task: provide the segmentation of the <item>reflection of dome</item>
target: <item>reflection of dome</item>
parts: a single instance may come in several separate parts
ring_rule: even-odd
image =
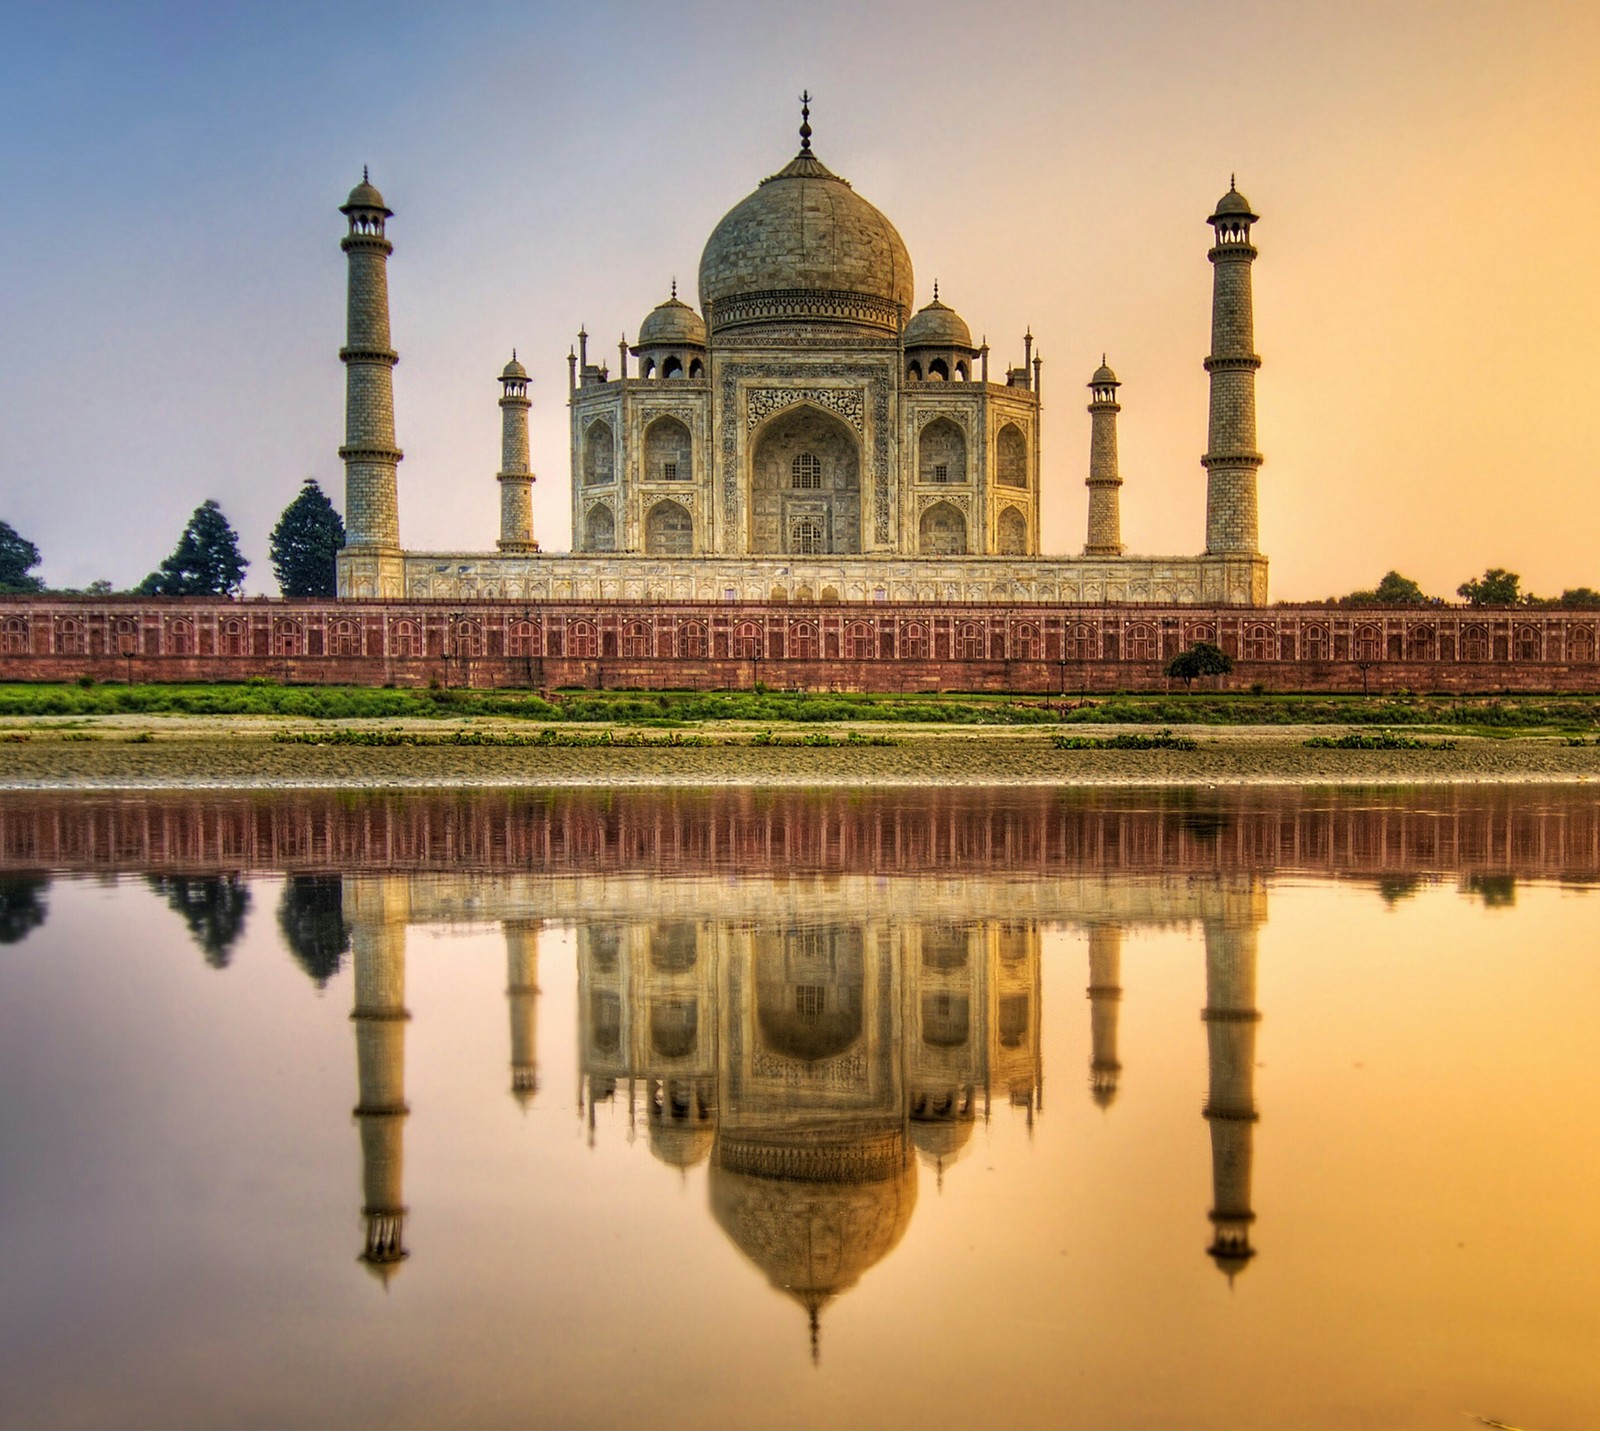
[[[718,1223],[737,1247],[764,1272],[773,1286],[791,1296],[815,1316],[825,1303],[851,1287],[898,1244],[908,1225],[916,1202],[916,1170],[898,1133],[867,1133],[848,1142],[828,1142],[825,1129],[790,1130],[784,1143],[722,1138],[710,1173],[712,1209]]]
[[[910,1129],[911,1141],[929,1161],[953,1161],[965,1148],[970,1139],[974,1124],[970,1118],[930,1121],[912,1121]]]
[[[685,1169],[696,1165],[706,1158],[713,1143],[713,1129],[708,1122],[683,1123],[665,1121],[652,1116],[649,1125],[649,1144],[652,1154],[660,1161],[670,1166]]]
[[[691,346],[704,347],[706,343],[706,330],[704,322],[690,306],[678,299],[675,295],[657,307],[641,322],[636,346]]]
[[[907,324],[904,333],[904,344],[907,349],[918,347],[953,347],[967,349],[972,347],[970,330],[958,314],[935,296],[932,302],[917,312]]]
[[[788,322],[799,318],[844,321],[898,329],[913,302],[912,269],[908,251],[890,220],[806,150],[727,213],[712,232],[703,252],[699,274],[700,306],[716,328],[727,322]],[[869,302],[850,304],[849,297]]]

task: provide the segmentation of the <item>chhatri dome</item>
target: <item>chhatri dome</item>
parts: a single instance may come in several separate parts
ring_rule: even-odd
[[[957,312],[939,300],[937,283],[932,301],[913,316],[904,329],[904,344],[907,349],[919,347],[947,347],[972,349],[970,329]]]
[[[715,330],[725,321],[748,322],[747,311],[756,310],[761,320],[779,322],[814,316],[817,297],[826,294],[835,310],[841,298],[868,299],[857,319],[898,328],[913,307],[913,274],[908,249],[890,220],[812,154],[808,107],[801,127],[802,149],[788,165],[766,179],[717,224],[703,251],[699,273],[700,306]],[[893,317],[884,305],[898,306]]]
[[[704,347],[706,343],[706,328],[704,322],[694,309],[677,297],[677,286],[674,280],[670,298],[656,307],[641,323],[636,341],[637,347],[658,346],[693,346]]]

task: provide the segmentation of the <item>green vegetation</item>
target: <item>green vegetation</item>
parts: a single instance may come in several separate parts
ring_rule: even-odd
[[[835,738],[824,732],[811,732],[801,736],[786,737],[767,730],[755,733],[748,743],[753,746],[766,747],[814,747],[861,746],[882,747],[897,746],[900,742],[894,738],[883,734],[867,734],[853,731],[841,738]]]
[[[1426,595],[1418,583],[1394,570],[1389,570],[1373,590],[1354,591],[1345,597],[1337,599],[1339,604],[1358,605],[1423,605],[1438,604],[1437,599]]]
[[[42,591],[42,580],[29,574],[41,561],[40,552],[36,546],[18,533],[7,523],[0,521],[0,594],[27,594]]]
[[[1066,750],[1135,750],[1139,751],[1160,750],[1194,751],[1199,745],[1192,737],[1174,735],[1170,730],[1164,729],[1153,734],[1131,732],[1105,737],[1057,734],[1053,741],[1056,748]]]
[[[1174,657],[1166,668],[1166,675],[1182,679],[1187,690],[1195,678],[1227,674],[1233,670],[1232,660],[1221,648],[1210,642],[1201,641]]]
[[[247,562],[239,552],[237,535],[215,501],[208,500],[194,511],[173,553],[163,561],[157,571],[150,573],[137,588],[137,594],[163,596],[223,596],[235,591],[241,586]]]
[[[1520,590],[1520,575],[1500,568],[1490,568],[1481,577],[1468,580],[1457,587],[1457,594],[1474,606],[1495,605],[1517,605],[1524,599]]]
[[[321,746],[409,747],[535,747],[539,748],[648,747],[706,746],[713,743],[705,736],[675,733],[663,737],[608,730],[590,733],[547,729],[531,735],[492,731],[466,730],[439,733],[386,729],[371,730],[336,727],[327,730],[279,732],[272,737],[278,743]]]
[[[1403,750],[1452,750],[1456,748],[1455,740],[1425,740],[1406,734],[1384,730],[1375,732],[1352,732],[1337,736],[1314,736],[1302,742],[1306,748],[1374,751]]]
[[[422,689],[287,685],[258,677],[236,684],[158,684],[129,686],[107,680],[85,688],[73,682],[0,684],[0,716],[31,718],[131,714],[295,717],[330,721],[500,718],[650,728],[679,728],[700,722],[741,721],[760,726],[856,723],[1053,727],[1084,723],[1173,727],[1195,725],[1312,725],[1437,727],[1488,732],[1548,731],[1567,735],[1600,734],[1600,696],[1328,696],[1213,693],[1069,698],[965,694],[883,695],[772,692],[608,691],[575,690],[541,694],[510,690]]]
[[[294,500],[285,508],[269,539],[270,559],[283,597],[333,597],[336,593],[335,555],[345,545],[345,529],[341,518],[315,480],[308,477]]]

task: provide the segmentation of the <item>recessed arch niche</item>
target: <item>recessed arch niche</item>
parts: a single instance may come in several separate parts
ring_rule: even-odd
[[[861,515],[860,446],[854,431],[837,416],[809,404],[798,404],[772,416],[756,431],[751,449],[750,492],[750,545],[753,552],[784,553],[795,551],[794,541],[819,553],[848,554],[861,552]],[[795,471],[813,471],[812,458],[820,472],[814,485],[796,486]]]

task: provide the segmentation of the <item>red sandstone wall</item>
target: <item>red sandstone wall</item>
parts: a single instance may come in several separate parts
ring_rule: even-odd
[[[862,691],[970,691],[1069,694],[1181,690],[1162,673],[1167,658],[1199,639],[1213,641],[1234,656],[1235,672],[1207,689],[1285,691],[1600,692],[1600,612],[1332,607],[1221,608],[743,604],[342,602],[0,598],[0,680],[218,681],[261,677],[302,683],[634,688],[750,688]]]

